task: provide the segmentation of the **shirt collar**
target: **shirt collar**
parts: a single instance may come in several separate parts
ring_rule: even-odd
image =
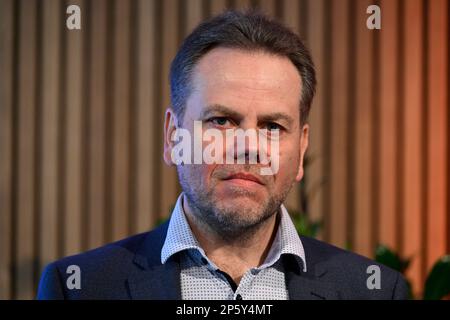
[[[161,251],[161,263],[163,264],[173,255],[181,251],[193,249],[201,254],[202,257],[206,259],[208,263],[217,269],[213,262],[209,260],[204,251],[200,246],[191,229],[186,219],[182,204],[184,196],[182,192],[179,197],[173,210],[170,220],[165,241]],[[277,232],[268,254],[263,264],[256,269],[263,269],[269,267],[278,261],[282,254],[290,254],[299,257],[303,263],[303,271],[306,272],[306,262],[304,250],[301,240],[289,215],[283,204],[280,208],[281,216],[279,223]]]

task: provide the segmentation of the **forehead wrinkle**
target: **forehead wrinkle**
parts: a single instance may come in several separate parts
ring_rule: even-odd
[[[214,76],[210,80],[218,81],[225,80],[236,81],[245,80],[263,85],[268,84],[267,89],[274,89],[270,82],[273,78],[273,70],[277,73],[278,78],[291,82],[289,78],[293,76],[298,80],[301,85],[301,78],[299,73],[291,61],[287,57],[283,57],[273,54],[260,51],[251,51],[228,48],[215,48],[200,59],[193,69],[194,78],[198,78],[195,76],[201,76],[202,71]],[[249,56],[255,59],[250,59],[252,63],[252,73],[248,76],[233,72],[234,67],[239,68],[239,67],[248,68],[248,58]],[[276,72],[279,68],[281,63],[285,67],[289,66],[289,72]],[[224,59],[225,56],[229,59]],[[258,58],[263,58],[263,61]]]

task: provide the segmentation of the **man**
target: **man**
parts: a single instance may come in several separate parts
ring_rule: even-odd
[[[176,166],[183,192],[178,199],[170,220],[153,231],[135,236],[80,255],[66,258],[49,265],[43,274],[37,298],[48,299],[404,299],[408,289],[400,274],[368,259],[319,241],[298,235],[286,210],[282,204],[293,184],[303,178],[303,160],[308,144],[309,127],[307,119],[316,84],[314,69],[310,55],[298,37],[285,27],[259,14],[227,12],[199,25],[183,43],[172,64],[170,76],[172,106],[166,111],[165,125],[164,158],[167,164]],[[234,136],[231,143],[218,142],[214,154],[221,161],[232,146],[231,163],[219,161],[208,162],[192,160],[194,156],[183,151],[182,160],[176,158],[177,136],[180,129],[195,136],[195,125],[200,123],[202,129],[215,131],[217,140],[228,131],[251,130],[262,132],[273,145],[254,145],[249,142],[236,149]],[[69,266],[80,268],[78,287],[70,284]],[[206,141],[188,142],[189,147],[206,150]],[[375,269],[379,277],[374,286],[367,271]],[[276,161],[271,174],[260,174],[263,167],[271,166]],[[262,162],[262,155],[269,156],[269,162]],[[248,161],[256,154],[256,163]],[[263,142],[263,136],[259,136],[258,142]]]

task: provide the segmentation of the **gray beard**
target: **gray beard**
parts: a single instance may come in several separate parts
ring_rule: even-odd
[[[222,207],[212,199],[212,189],[206,192],[203,190],[197,190],[195,184],[191,183],[192,179],[186,179],[184,170],[178,170],[179,180],[187,202],[192,210],[197,225],[209,232],[213,232],[225,242],[230,243],[250,239],[267,221],[271,217],[278,212],[281,205],[290,189],[285,190],[281,195],[277,196],[269,197],[258,212],[250,214],[244,214],[240,208],[233,209]]]

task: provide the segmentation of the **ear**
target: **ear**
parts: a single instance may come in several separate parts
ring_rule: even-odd
[[[304,158],[306,150],[307,150],[309,141],[309,124],[304,124],[301,130],[300,145],[300,159],[298,171],[296,178],[297,183],[298,182],[302,179],[304,174],[303,163]]]
[[[170,166],[174,165],[171,154],[172,154],[172,150],[174,146],[174,141],[172,141],[172,136],[177,128],[178,121],[175,114],[171,107],[167,108],[165,113],[164,132],[164,151],[163,155],[165,163]]]

